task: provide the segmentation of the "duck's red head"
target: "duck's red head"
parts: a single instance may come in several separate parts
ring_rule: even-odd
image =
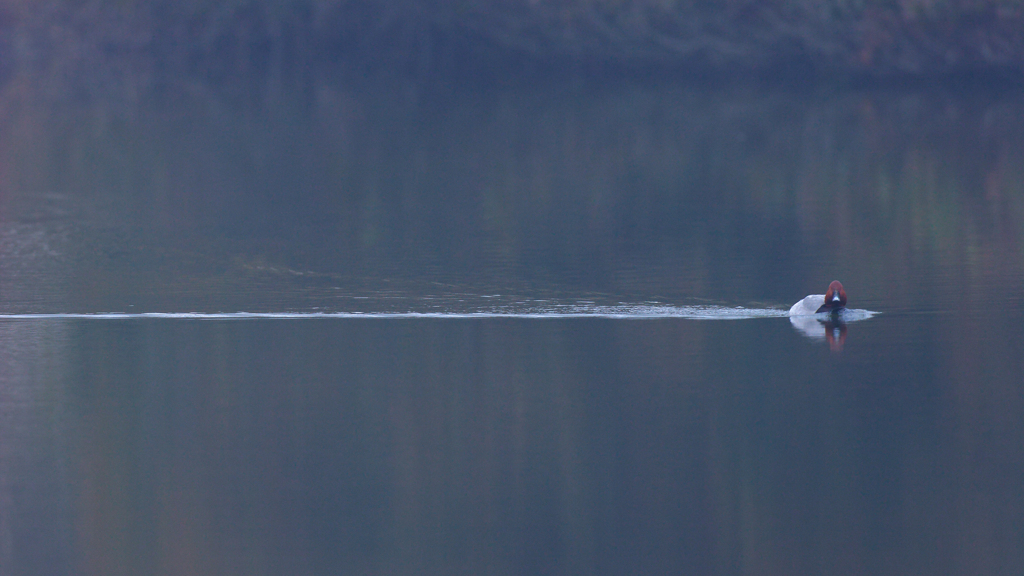
[[[823,305],[819,308],[818,312],[835,311],[845,308],[847,301],[847,297],[842,285],[839,281],[832,281],[829,286],[825,296]]]

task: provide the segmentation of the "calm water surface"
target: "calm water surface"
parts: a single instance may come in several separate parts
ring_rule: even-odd
[[[1016,93],[812,92],[745,87],[592,86],[577,82],[505,90],[432,90],[321,79],[303,86],[178,93],[100,103],[42,98],[32,79],[15,79],[0,94],[0,574],[611,574],[1022,574],[1024,568],[1024,106]],[[831,279],[841,279],[860,317],[847,323],[791,323],[784,311],[798,298],[823,291]]]

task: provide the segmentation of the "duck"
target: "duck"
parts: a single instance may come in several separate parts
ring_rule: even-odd
[[[838,280],[834,280],[829,284],[827,292],[823,295],[809,295],[804,298],[793,305],[789,311],[789,316],[801,316],[812,315],[820,313],[833,313],[845,309],[847,302],[847,297],[842,285]]]

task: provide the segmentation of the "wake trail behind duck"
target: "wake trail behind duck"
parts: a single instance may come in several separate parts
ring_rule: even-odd
[[[124,320],[147,319],[218,320],[275,319],[289,320],[320,319],[408,319],[423,318],[446,319],[499,318],[537,319],[600,318],[645,320],[677,318],[699,320],[734,320],[781,317],[788,316],[784,309],[713,306],[623,305],[615,306],[557,305],[522,309],[504,308],[484,310],[445,310],[386,312],[309,311],[305,312],[163,312],[128,313],[121,312],[0,314],[0,320]]]

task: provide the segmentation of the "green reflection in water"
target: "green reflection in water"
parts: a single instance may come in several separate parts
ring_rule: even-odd
[[[1021,361],[998,323],[992,332],[967,339],[934,316],[922,320],[886,314],[851,331],[843,355],[810,345],[782,319],[745,322],[477,319],[469,320],[137,321],[57,320],[0,323],[5,392],[24,399],[5,404],[0,504],[8,515],[7,534],[23,545],[2,551],[9,565],[27,573],[60,564],[88,574],[172,573],[277,574],[289,573],[618,574],[629,571],[738,574],[828,571],[883,574],[1012,573],[1023,565],[1018,546],[1022,497]],[[979,354],[948,352],[974,342],[988,350]]]
[[[322,80],[305,89],[246,101],[198,91],[129,105],[49,103],[21,84],[8,84],[0,108],[0,305],[3,313],[188,312],[409,312],[441,305],[467,312],[512,300],[552,305],[785,307],[836,277],[845,283],[852,306],[886,313],[848,328],[842,354],[802,336],[783,317],[741,322],[471,319],[194,321],[186,319],[1,320],[0,555],[20,572],[147,573],[722,573],[1019,574],[1024,440],[1021,385],[1021,104],[1001,96],[866,92],[816,94],[781,90],[552,86],[528,90],[418,94]]]
[[[5,262],[27,269],[10,277],[4,297],[9,312],[179,311],[416,310],[425,294],[456,302],[459,295],[645,302],[688,303],[690,297],[725,305],[785,305],[839,277],[852,288],[852,302],[870,309],[933,310],[955,305],[1020,307],[1020,271],[1022,266],[1022,106],[1003,96],[870,92],[822,94],[780,90],[559,86],[492,92],[461,91],[412,98],[371,85],[344,86],[324,79],[310,87],[255,101],[223,100],[208,92],[132,105],[55,106],[32,101],[8,89],[6,108],[19,111],[3,124]],[[53,294],[17,297],[19,278],[40,275]]]

